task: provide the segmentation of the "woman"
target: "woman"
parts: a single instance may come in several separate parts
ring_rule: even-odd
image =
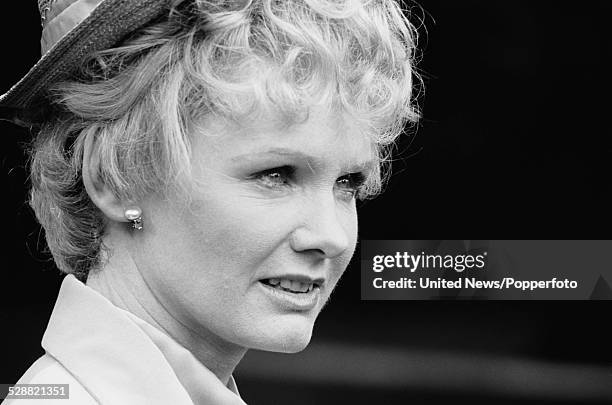
[[[43,25],[43,58],[0,102],[15,121],[37,129],[31,148],[31,205],[46,232],[47,243],[59,269],[67,273],[42,343],[47,353],[30,368],[18,383],[68,384],[73,404],[242,403],[231,374],[248,348],[289,353],[303,350],[310,340],[313,324],[353,255],[357,237],[356,199],[374,195],[380,188],[386,150],[408,121],[417,121],[411,97],[414,36],[410,24],[394,1],[328,1],[48,0],[39,0]]]

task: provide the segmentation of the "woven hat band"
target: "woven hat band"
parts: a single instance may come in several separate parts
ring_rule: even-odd
[[[43,55],[49,51],[55,44],[69,32],[91,14],[94,9],[103,1],[101,0],[57,0],[50,3],[51,7],[47,14],[47,18],[43,28],[41,40],[41,51]]]
[[[49,103],[45,96],[50,86],[68,77],[76,71],[87,55],[112,47],[128,34],[151,22],[156,18],[168,13],[174,0],[38,0],[42,18],[44,14],[41,48],[43,55],[24,77],[8,91],[0,96],[0,119],[9,119],[20,125],[28,125],[24,119],[29,123],[44,121],[45,107]]]

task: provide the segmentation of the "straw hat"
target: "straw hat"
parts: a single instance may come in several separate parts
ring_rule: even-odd
[[[123,37],[161,15],[168,7],[169,0],[38,0],[38,4],[43,28],[41,42],[42,57],[22,79],[0,98],[1,117],[12,119],[16,115],[36,108],[50,85],[67,77],[77,69],[80,63],[87,54],[109,48],[119,42]]]

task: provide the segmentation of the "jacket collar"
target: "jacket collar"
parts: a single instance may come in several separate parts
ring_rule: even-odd
[[[66,275],[42,342],[43,348],[77,378],[95,399],[102,403],[117,404],[121,403],[138,404],[220,404],[243,405],[232,378],[227,387],[209,370],[202,365],[191,353],[166,334],[134,315],[117,307],[96,291],[80,282],[72,275]]]

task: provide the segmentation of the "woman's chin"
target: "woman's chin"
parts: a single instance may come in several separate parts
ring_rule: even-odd
[[[285,353],[290,354],[299,352],[305,349],[308,345],[311,339],[310,333],[308,336],[291,336],[281,337],[271,340],[262,348],[256,348],[259,350],[263,350],[272,352]]]
[[[270,330],[264,339],[258,339],[249,346],[253,349],[265,351],[284,353],[296,353],[305,349],[308,345],[312,336],[312,325],[303,325],[291,327],[291,325],[282,325],[284,326]]]

